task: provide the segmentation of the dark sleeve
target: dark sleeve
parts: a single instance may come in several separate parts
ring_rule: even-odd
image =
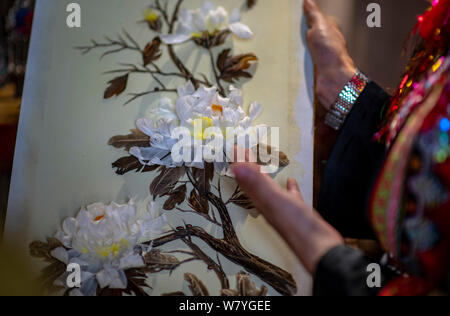
[[[354,238],[373,239],[374,235],[368,220],[367,211],[368,201],[373,183],[385,157],[385,149],[383,145],[373,141],[373,137],[380,125],[383,107],[389,101],[389,96],[377,85],[371,82],[365,88],[347,118],[341,131],[325,169],[324,177],[322,181],[318,204],[318,210],[324,218],[347,238]]]
[[[314,296],[377,296],[382,287],[387,282],[387,275],[385,270],[380,267],[380,287],[369,288],[367,280],[373,281],[371,274],[374,271],[367,271],[370,264],[375,263],[365,257],[362,252],[345,246],[339,246],[328,252],[320,261],[316,271],[314,282]]]

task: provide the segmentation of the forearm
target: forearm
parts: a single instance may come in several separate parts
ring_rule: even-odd
[[[344,244],[344,241],[337,231],[322,219],[318,213],[309,206],[304,203],[299,204],[298,200],[286,196],[283,207],[280,207],[276,213],[272,212],[266,212],[263,214],[271,225],[276,229],[308,271],[313,275],[320,260],[328,251],[337,246]]]
[[[369,83],[359,98],[345,121],[331,155],[328,160],[321,186],[318,207],[320,214],[346,237],[355,238],[373,238],[373,233],[366,216],[367,204],[373,183],[385,156],[385,146],[372,140],[381,122],[383,105],[389,101],[389,96],[379,87],[374,83]]]

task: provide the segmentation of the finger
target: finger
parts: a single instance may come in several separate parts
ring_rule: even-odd
[[[315,0],[305,0],[304,3],[304,10],[306,17],[306,21],[309,27],[313,27],[319,23],[324,17],[322,13],[316,3]]]
[[[257,209],[264,213],[266,211],[270,211],[276,208],[277,203],[279,203],[280,197],[283,195],[281,190],[270,177],[266,174],[261,173],[261,168],[257,165],[253,163],[237,163],[232,166],[236,179],[236,180],[241,188],[254,203]]]
[[[329,25],[334,26],[342,35],[342,29],[335,17],[331,16],[328,16],[324,19],[326,19]]]
[[[289,178],[287,181],[287,188],[288,192],[297,195],[303,202],[304,200],[301,191],[298,184],[296,180],[292,178]]]

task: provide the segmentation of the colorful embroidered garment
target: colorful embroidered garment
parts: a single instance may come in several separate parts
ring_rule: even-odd
[[[384,296],[397,295],[427,295],[436,289],[448,291],[450,287],[450,101],[450,56],[445,57],[448,52],[449,34],[450,0],[433,1],[433,8],[420,18],[419,33],[424,40],[415,56],[419,56],[424,62],[419,68],[417,58],[412,60],[413,73],[407,74],[392,102],[392,106],[387,114],[389,124],[384,127],[378,135],[384,136],[390,151],[374,191],[371,204],[371,217],[374,228],[383,247],[393,257],[399,271],[406,271],[409,275],[395,279],[379,294]],[[407,70],[411,72],[411,65]]]

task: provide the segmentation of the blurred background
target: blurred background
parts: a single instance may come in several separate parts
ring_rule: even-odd
[[[9,186],[19,114],[28,51],[28,47],[32,25],[34,6],[34,0],[0,0],[0,145],[0,235],[2,233],[6,212]]]
[[[360,69],[389,92],[393,91],[400,82],[400,77],[405,67],[409,56],[402,53],[411,30],[417,22],[417,17],[423,13],[430,6],[430,2],[426,0],[316,0],[324,12],[334,17],[341,28],[348,43],[348,47],[351,55]],[[366,22],[368,15],[367,8],[370,3],[378,3],[381,7],[381,28],[369,28]]]
[[[316,0],[326,13],[335,17],[347,40],[350,52],[356,63],[367,75],[386,89],[391,92],[398,83],[407,59],[402,53],[406,38],[417,20],[417,16],[427,8],[429,4],[426,0]],[[5,218],[15,142],[27,56],[33,16],[34,0],[0,0],[0,145],[0,236],[3,227]],[[377,3],[381,5],[382,28],[367,28],[366,20],[369,13],[365,12],[369,3]]]

